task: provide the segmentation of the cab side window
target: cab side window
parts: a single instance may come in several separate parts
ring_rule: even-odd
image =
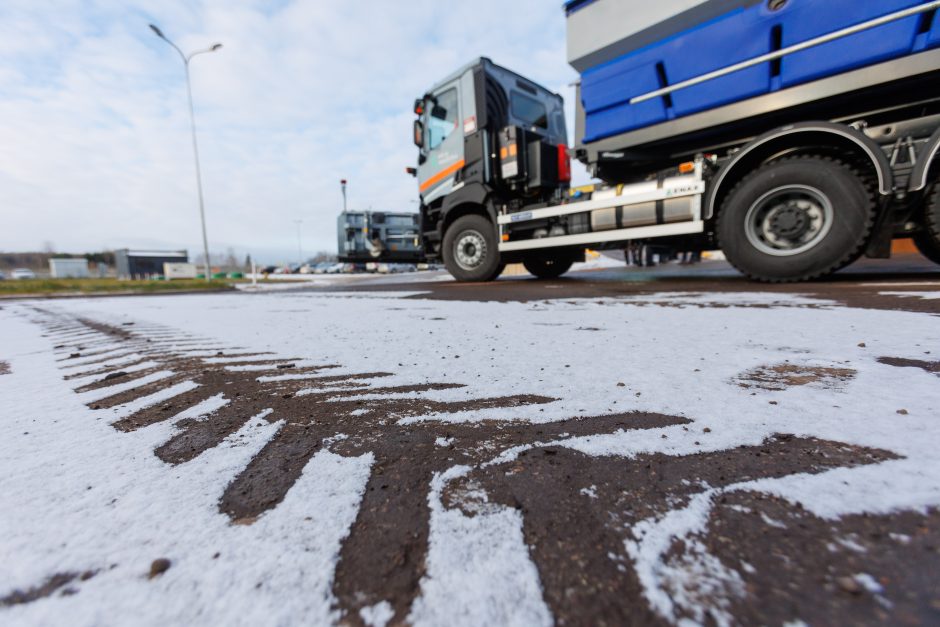
[[[458,102],[456,89],[450,89],[437,96],[437,103],[431,103],[427,129],[429,150],[434,150],[457,128],[458,120]]]
[[[548,129],[548,115],[545,105],[534,98],[528,96],[516,91],[511,91],[511,110],[514,117],[530,125],[544,129]]]

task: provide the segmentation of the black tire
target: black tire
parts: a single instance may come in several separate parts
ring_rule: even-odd
[[[449,273],[458,281],[471,282],[482,282],[495,280],[505,267],[500,261],[496,230],[491,222],[481,215],[467,215],[457,219],[454,223],[450,225],[444,235],[442,253],[445,265]]]
[[[916,247],[922,255],[935,263],[940,264],[940,182],[936,182],[926,201],[924,211],[921,231],[915,235],[913,239]]]
[[[528,272],[539,279],[552,279],[560,277],[570,269],[574,262],[573,256],[569,255],[556,254],[543,254],[526,256],[523,261],[523,265]]]
[[[826,157],[800,156],[772,162],[749,174],[731,192],[723,204],[718,218],[717,231],[720,246],[730,263],[751,279],[766,282],[790,282],[810,280],[827,275],[855,261],[863,252],[873,226],[876,213],[874,189],[846,164]]]

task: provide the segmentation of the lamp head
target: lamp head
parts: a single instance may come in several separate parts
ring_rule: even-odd
[[[163,39],[166,39],[165,35],[162,32],[157,26],[153,24],[149,24],[150,29],[159,37]]]
[[[222,48],[223,47],[222,43],[215,43],[210,47],[210,51],[214,52]]]

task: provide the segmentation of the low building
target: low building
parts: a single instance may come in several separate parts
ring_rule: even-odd
[[[50,276],[53,278],[87,278],[90,276],[88,262],[85,258],[49,258]]]
[[[187,251],[164,251],[123,249],[115,251],[115,261],[118,278],[142,278],[164,274],[164,263],[189,263]]]

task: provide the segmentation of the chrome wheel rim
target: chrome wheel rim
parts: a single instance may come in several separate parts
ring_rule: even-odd
[[[820,243],[832,228],[834,213],[833,207],[827,196],[817,189],[806,185],[788,185],[769,191],[752,204],[745,217],[745,230],[748,241],[754,247],[764,253],[773,256],[792,256],[808,251]]]
[[[458,266],[465,270],[473,270],[479,267],[484,261],[486,257],[487,249],[485,238],[478,232],[474,230],[469,230],[461,233],[456,240],[454,246],[454,256]]]

